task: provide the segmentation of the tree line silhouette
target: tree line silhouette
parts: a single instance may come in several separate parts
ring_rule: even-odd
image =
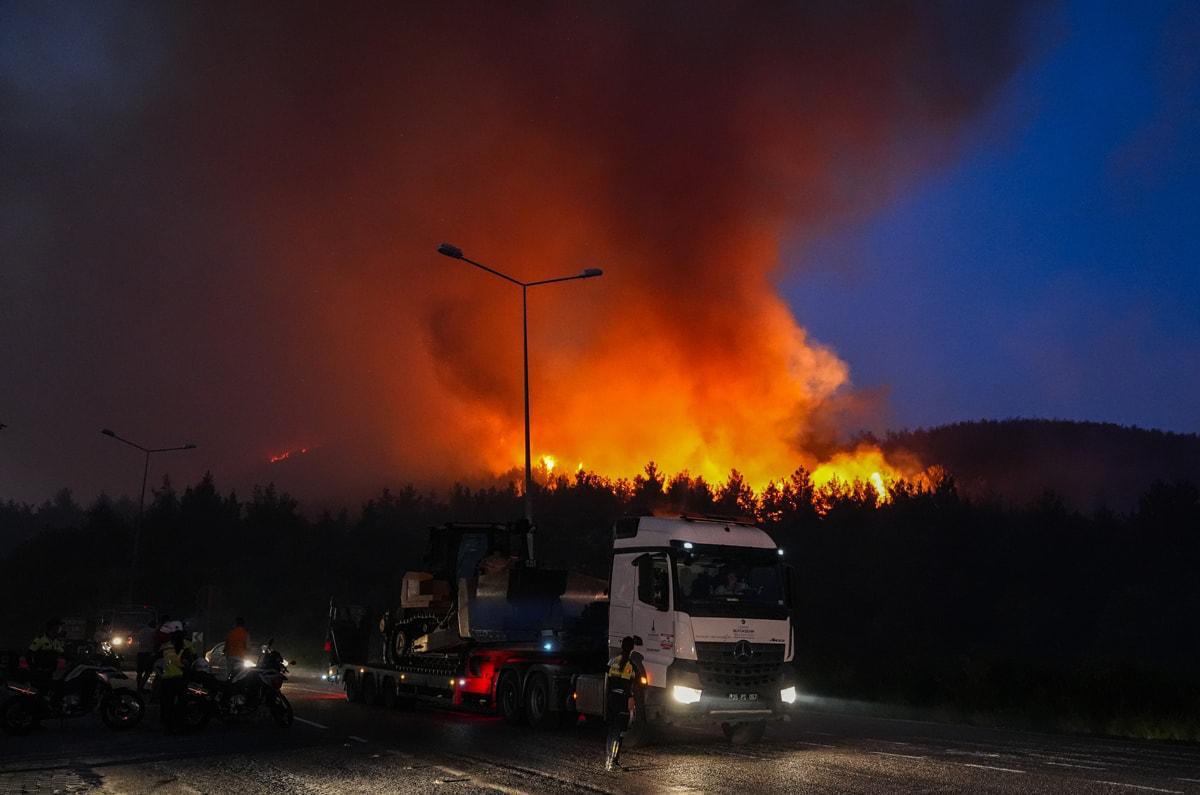
[[[611,525],[621,515],[684,512],[753,516],[785,548],[793,573],[798,675],[805,691],[814,695],[949,710],[958,718],[985,715],[1010,722],[1196,739],[1200,701],[1200,491],[1193,482],[1156,483],[1141,494],[1133,510],[1080,512],[1050,491],[1024,505],[963,494],[949,475],[932,484],[892,483],[885,503],[868,483],[835,483],[817,489],[803,468],[757,494],[735,470],[719,485],[685,473],[664,474],[651,462],[637,478],[612,480],[587,471],[552,478],[534,494],[539,558],[545,563],[606,575]],[[235,614],[247,616],[253,633],[284,638],[290,656],[319,660],[329,596],[380,606],[396,601],[402,572],[421,566],[428,526],[447,521],[503,521],[522,515],[521,496],[513,485],[476,488],[458,485],[440,494],[411,487],[384,491],[359,507],[305,515],[296,500],[272,486],[257,487],[245,498],[219,492],[211,474],[180,492],[165,479],[146,508],[136,586],[138,599],[178,615],[206,614],[222,633]],[[126,598],[136,504],[102,495],[85,508],[64,491],[39,506],[0,502],[0,600],[4,645],[23,645],[47,616],[83,614]]]

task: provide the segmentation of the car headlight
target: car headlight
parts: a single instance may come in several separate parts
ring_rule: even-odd
[[[702,695],[702,690],[681,685],[675,685],[673,688],[673,698],[677,701],[684,704],[690,704],[699,702]]]
[[[783,703],[792,704],[796,701],[796,690],[794,686],[789,686],[789,687],[782,689],[780,693],[780,699]]]
[[[124,638],[119,636],[114,636],[111,640],[111,645],[115,647],[123,645],[124,641]]]

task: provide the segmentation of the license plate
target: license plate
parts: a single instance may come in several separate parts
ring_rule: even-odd
[[[755,701],[759,698],[757,693],[728,693],[728,699],[732,701]]]

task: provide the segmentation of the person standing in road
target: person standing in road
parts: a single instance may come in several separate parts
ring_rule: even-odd
[[[243,667],[249,649],[249,637],[244,618],[239,616],[235,620],[235,626],[226,634],[224,651],[226,664],[230,678]]]
[[[159,692],[161,720],[165,734],[174,734],[177,729],[176,705],[184,685],[183,673],[186,663],[184,658],[185,644],[183,630],[176,630],[163,648],[163,667]]]
[[[32,640],[28,648],[29,652],[29,665],[36,670],[43,672],[53,671],[60,667],[65,648],[63,640],[64,630],[63,624],[58,618],[47,620],[43,633]]]
[[[146,624],[138,630],[135,637],[136,649],[136,688],[138,692],[142,692],[153,669],[155,654],[157,647],[155,641],[157,633],[157,623],[152,617]]]
[[[627,636],[622,639],[621,653],[610,660],[607,679],[607,703],[606,714],[608,726],[605,769],[611,772],[614,768],[620,769],[619,759],[623,735],[631,723],[636,711],[636,690],[640,685],[640,673],[632,658],[635,642],[633,637]]]

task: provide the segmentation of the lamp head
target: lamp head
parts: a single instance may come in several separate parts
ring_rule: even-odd
[[[111,437],[115,437],[116,435],[111,429],[105,428],[101,430],[101,434]]]
[[[445,256],[457,259],[462,259],[464,255],[462,250],[456,246],[448,243],[443,243],[438,246],[437,252]]]
[[[602,275],[603,271],[598,268],[588,268],[583,270],[581,274],[581,278],[587,278],[598,277]]]

